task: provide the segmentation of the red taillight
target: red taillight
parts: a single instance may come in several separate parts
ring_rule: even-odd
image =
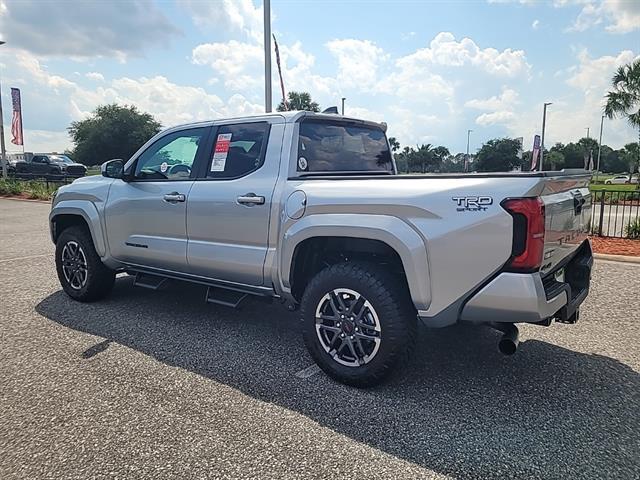
[[[538,197],[524,198],[508,199],[502,202],[503,208],[513,216],[513,232],[512,257],[507,266],[510,271],[527,272],[537,271],[542,263],[544,251],[545,223],[545,207],[543,201]]]

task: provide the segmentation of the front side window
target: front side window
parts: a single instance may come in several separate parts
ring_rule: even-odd
[[[268,133],[268,123],[263,122],[259,123],[248,123],[220,126],[217,131],[207,173],[207,178],[236,178],[241,177],[256,170],[262,165]]]
[[[393,167],[391,155],[384,131],[379,127],[343,122],[313,121],[307,120],[300,123],[297,169],[302,172],[378,172],[393,173]]]
[[[191,170],[197,154],[199,147],[207,129],[203,128],[196,128],[171,133],[161,138],[153,144],[138,157],[135,168],[135,178],[142,180],[182,180],[189,179],[191,175]]]

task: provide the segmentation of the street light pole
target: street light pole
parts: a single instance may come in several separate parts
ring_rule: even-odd
[[[467,172],[468,170],[469,155],[470,143],[470,133],[474,130],[468,129],[467,136],[467,147],[465,160],[464,171]]]
[[[546,103],[544,103],[543,112],[542,132],[541,139],[540,162],[539,171],[542,171],[543,168],[544,150],[545,128],[546,126],[546,116],[547,106],[552,105],[551,101]]]
[[[0,160],[2,172],[2,177],[6,179],[8,175],[5,141],[4,130],[3,114],[2,105],[2,95],[1,82],[0,84],[0,153],[1,157]],[[6,42],[0,40],[0,46],[5,44]]]
[[[603,123],[605,116],[606,115],[602,115],[601,118],[600,132],[599,136],[598,153],[597,161],[596,174],[596,183],[598,182],[598,178],[600,169],[601,149],[602,143]]]
[[[263,6],[264,14],[264,51],[265,73],[265,112],[268,113],[272,112],[272,89],[271,66],[271,35],[270,0],[264,0]]]
[[[345,111],[345,103],[346,97],[342,97],[341,99],[342,103],[342,114],[344,117]]]

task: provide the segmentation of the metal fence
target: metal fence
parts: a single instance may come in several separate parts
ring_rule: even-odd
[[[640,228],[637,226],[640,222],[640,190],[600,190],[592,192],[592,202],[593,208],[592,212],[591,233],[598,236],[623,238],[634,235],[629,235],[630,228],[633,232],[633,226],[636,225],[635,232]]]
[[[46,185],[47,189],[52,188],[71,183],[76,179],[81,177],[68,175],[49,174],[45,175],[41,174],[19,173],[11,175],[10,173],[9,179],[15,181],[31,182],[32,181],[40,182]]]

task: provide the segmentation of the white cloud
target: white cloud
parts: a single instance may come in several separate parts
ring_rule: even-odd
[[[167,44],[179,31],[151,0],[129,0],[124,4],[120,2],[72,0],[62,1],[21,0],[12,2],[2,1],[0,12],[0,29],[3,33],[3,39],[13,46],[40,55],[53,55],[82,58],[93,57],[115,57],[122,60],[131,55],[139,55],[147,48]]]
[[[90,79],[93,80],[102,82],[105,80],[103,75],[101,73],[95,72],[89,72],[85,74],[85,77]]]
[[[515,90],[503,87],[503,92],[499,95],[484,99],[473,99],[466,102],[464,107],[488,111],[480,115],[475,120],[476,124],[484,126],[500,124],[507,124],[512,121],[515,117],[514,109],[518,103],[518,94]]]
[[[575,3],[586,3],[582,8],[578,16],[569,30],[572,31],[584,31],[597,25],[606,24],[605,29],[607,31],[618,34],[628,33],[640,29],[640,2],[633,0],[608,0],[599,2],[572,2]],[[571,2],[564,2],[558,5],[563,6]]]
[[[571,76],[566,81],[568,85],[583,90],[586,95],[597,94],[595,95],[603,96],[609,84],[614,71],[620,66],[631,62],[636,58],[640,58],[630,50],[621,51],[617,56],[604,56],[592,59],[586,49],[581,51],[578,55],[579,64],[570,69]]]
[[[39,153],[52,152],[62,153],[66,150],[71,148],[72,143],[66,131],[56,131],[42,130],[24,129],[24,139],[28,151]],[[13,146],[8,145],[8,151],[11,153]]]
[[[565,82],[574,90],[568,95],[546,99],[553,102],[547,113],[546,144],[551,145],[557,142],[575,141],[585,134],[584,128],[590,127],[592,132],[598,131],[606,93],[610,85],[611,77],[618,66],[632,61],[640,56],[628,50],[622,51],[617,55],[592,58],[587,51],[583,50],[577,56],[578,64],[564,71],[570,75]],[[517,112],[516,116],[505,125],[512,135],[520,136],[524,133],[539,133],[541,129],[542,105],[538,104],[532,108]],[[637,140],[637,132],[623,119],[605,120],[604,126],[603,143],[617,149],[627,143]]]
[[[581,32],[599,25],[605,25],[605,30],[612,33],[621,34],[628,33],[640,29],[640,2],[636,0],[553,0],[552,4],[554,8],[573,7],[580,7],[580,11],[572,24],[566,30]],[[489,3],[518,3],[532,6],[539,5],[540,1],[534,0],[488,0]]]
[[[380,47],[376,46],[373,42],[367,40],[345,39],[340,40],[332,40],[325,45],[332,55],[338,59],[338,69],[337,78],[340,84],[346,88],[352,87],[367,88],[375,84],[377,80],[377,72],[379,64],[385,61],[388,57]]]
[[[526,60],[525,52],[521,50],[515,50],[508,48],[502,51],[492,48],[480,48],[471,38],[463,38],[459,43],[451,32],[440,32],[431,42],[428,48],[419,49],[414,53],[402,58],[398,62],[455,67],[461,67],[467,65],[471,65],[494,75],[512,77],[523,74],[528,74],[530,67]]]
[[[233,95],[225,101],[218,96],[207,92],[203,88],[177,84],[162,76],[133,78],[125,77],[117,78],[109,82],[101,82],[96,88],[86,88],[63,77],[53,74],[33,56],[24,51],[11,60],[8,66],[12,76],[11,82],[17,85],[19,78],[30,78],[29,98],[32,103],[46,99],[46,105],[39,109],[40,115],[49,115],[51,127],[45,128],[32,126],[43,125],[41,121],[27,114],[25,128],[26,149],[30,151],[60,151],[69,146],[69,142],[56,133],[66,128],[71,121],[86,118],[98,105],[115,102],[121,104],[135,105],[142,111],[150,113],[165,126],[202,120],[263,113],[264,109],[262,105],[255,104],[240,94]],[[28,110],[27,98],[23,98],[23,107]]]
[[[502,93],[498,96],[493,96],[487,99],[473,99],[466,102],[465,107],[483,110],[502,110],[507,108],[511,108],[518,102],[518,94],[515,90],[504,87]]]
[[[242,42],[232,40],[225,43],[209,43],[196,46],[192,52],[192,62],[197,65],[209,65],[213,70],[215,75],[222,78],[226,87],[234,91],[245,90],[259,87],[265,81],[262,72],[264,67],[263,50],[258,44]]]
[[[510,111],[495,111],[497,112],[485,113],[481,114],[480,116],[476,118],[476,123],[479,125],[485,126],[497,124],[505,124],[512,121],[515,117],[514,113]]]
[[[240,42],[233,40],[223,43],[214,43],[198,45],[192,50],[192,63],[211,67],[215,76],[221,78],[226,88],[251,96],[261,95],[264,83],[264,71],[263,48],[256,43]],[[323,77],[312,72],[316,57],[304,51],[301,42],[296,42],[292,45],[279,45],[283,75],[287,91],[298,90],[312,91],[315,96],[335,97],[338,81],[333,77]],[[272,68],[274,89],[279,92],[277,76],[277,71],[274,55]],[[278,94],[273,98],[279,98]]]
[[[212,27],[233,32],[242,32],[249,37],[258,42],[262,42],[263,34],[263,9],[262,5],[256,7],[251,0],[231,0],[213,1],[191,0],[180,0],[180,5],[184,6],[191,15],[194,22],[197,25],[208,29]]]
[[[605,29],[613,33],[628,33],[640,29],[640,3],[636,0],[609,0],[603,4],[605,15],[609,18],[611,22]]]
[[[59,89],[62,88],[71,89],[76,87],[76,84],[60,76],[54,75],[50,75],[41,65],[36,57],[25,52],[20,52],[16,54],[16,61],[17,65],[26,71],[30,75],[32,79],[45,84],[53,88],[56,93],[59,93]]]

